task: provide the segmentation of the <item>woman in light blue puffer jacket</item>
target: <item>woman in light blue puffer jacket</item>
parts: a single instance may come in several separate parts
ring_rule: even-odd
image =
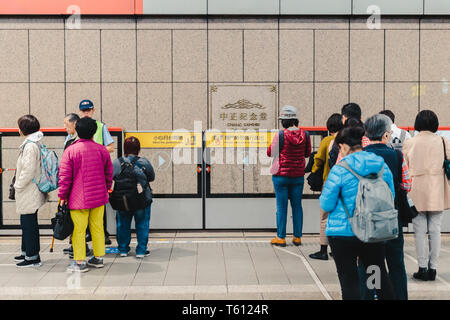
[[[385,265],[384,243],[364,243],[357,238],[352,231],[351,226],[343,207],[341,198],[345,203],[351,215],[353,214],[359,181],[350,171],[336,164],[331,170],[320,197],[320,206],[325,212],[329,212],[326,232],[336,265],[338,275],[341,286],[343,300],[361,300],[357,263],[359,258],[367,268],[369,273],[369,285],[373,285],[368,289],[377,289],[377,295],[379,299],[393,299],[394,295],[392,285],[388,277]],[[364,129],[360,127],[349,127],[340,131],[335,140],[341,152],[345,156],[341,161],[346,161],[353,170],[362,176],[366,176],[373,173],[379,173],[383,167],[383,178],[389,186],[395,197],[392,173],[382,158],[372,153],[362,151],[362,138],[364,134]]]

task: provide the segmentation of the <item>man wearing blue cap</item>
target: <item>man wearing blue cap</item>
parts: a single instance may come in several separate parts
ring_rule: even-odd
[[[94,136],[94,141],[105,146],[110,153],[114,152],[114,141],[107,128],[105,124],[101,121],[97,121],[97,130]],[[81,101],[79,106],[80,112],[80,117],[87,117],[92,118],[95,111],[94,105],[91,100],[85,100]]]
[[[107,127],[104,123],[100,121],[96,121],[97,123],[97,130],[94,135],[93,140],[99,144],[104,145],[110,153],[114,152],[114,141]],[[93,102],[87,99],[81,101],[79,105],[80,113],[80,118],[86,117],[93,118],[95,110]],[[105,243],[105,244],[110,245],[111,241],[109,238],[109,233],[107,232],[106,211],[106,206],[105,208],[104,219]]]

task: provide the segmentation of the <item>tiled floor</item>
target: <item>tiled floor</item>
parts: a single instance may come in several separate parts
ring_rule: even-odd
[[[290,299],[301,300],[340,299],[340,288],[333,259],[323,261],[311,260],[308,255],[319,248],[319,240],[317,236],[304,236],[302,247],[296,247],[291,244],[284,248],[272,247],[269,242],[274,233],[254,232],[172,232],[168,233],[152,233],[149,240],[150,256],[140,260],[135,259],[133,248],[129,257],[122,258],[114,254],[107,254],[105,258],[105,267],[101,269],[91,269],[86,273],[80,275],[65,272],[70,262],[67,255],[62,254],[62,249],[67,247],[67,242],[56,241],[53,254],[49,252],[51,237],[41,236],[41,257],[43,264],[40,268],[16,269],[13,256],[19,253],[20,237],[0,237],[0,299],[178,299],[189,300],[196,299],[205,300],[225,299],[229,300]],[[411,299],[450,299],[450,235],[442,235],[442,247],[437,281],[431,282],[420,282],[412,279],[412,274],[417,268],[413,235],[407,235],[405,241],[405,260],[408,276],[409,295]],[[136,246],[134,238],[131,247]]]

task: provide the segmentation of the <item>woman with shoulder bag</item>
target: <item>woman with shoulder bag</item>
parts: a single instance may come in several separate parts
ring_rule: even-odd
[[[449,142],[436,134],[439,124],[437,115],[432,110],[423,110],[417,115],[414,127],[419,133],[412,138],[405,141],[403,145],[403,152],[407,160],[412,181],[412,188],[409,196],[413,201],[419,213],[413,220],[415,240],[419,267],[419,271],[413,274],[414,278],[425,281],[430,280],[435,280],[441,241],[441,226],[443,211],[450,208],[450,184],[445,174],[443,163],[445,158],[450,159],[450,147]],[[426,236],[427,230],[429,241],[429,255],[426,245],[427,241]]]
[[[138,157],[140,150],[140,143],[138,139],[134,137],[128,137],[124,142],[124,149],[125,157],[117,159],[113,162],[113,178],[115,182],[113,189],[118,185],[121,174],[125,165],[131,165],[138,183],[136,187],[138,193],[144,193],[145,207],[141,209],[128,211],[124,210],[117,210],[116,218],[117,226],[117,238],[119,253],[121,257],[126,257],[130,251],[131,233],[131,222],[134,216],[137,241],[136,254],[136,258],[143,258],[151,254],[147,248],[149,232],[149,225],[151,213],[152,194],[149,182],[154,181],[155,177],[154,169],[149,161],[143,157]]]
[[[37,214],[40,207],[44,205],[47,199],[47,194],[41,192],[36,183],[33,182],[34,179],[39,179],[41,172],[40,150],[38,144],[43,137],[43,133],[39,131],[40,129],[40,124],[37,118],[32,115],[25,115],[18,119],[19,132],[21,136],[25,136],[25,140],[19,148],[20,152],[16,168],[16,177],[14,185],[16,204],[16,212],[20,215],[20,219],[22,230],[22,243],[21,248],[22,252],[20,256],[15,257],[15,261],[19,262],[16,266],[20,268],[41,266],[41,262],[39,254],[40,248],[38,219]]]

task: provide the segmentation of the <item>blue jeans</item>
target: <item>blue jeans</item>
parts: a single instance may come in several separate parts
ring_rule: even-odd
[[[272,179],[274,186],[276,198],[277,211],[276,215],[277,219],[277,237],[284,239],[286,236],[286,228],[288,205],[288,200],[290,200],[292,210],[293,224],[293,231],[294,237],[301,237],[302,235],[303,214],[302,203],[302,197],[304,182],[304,177],[298,177],[294,178],[274,175]]]
[[[117,225],[117,236],[118,248],[120,253],[127,253],[131,250],[129,246],[131,239],[131,223],[133,216],[135,220],[135,225],[137,240],[136,255],[143,254],[147,251],[147,247],[149,232],[149,225],[151,213],[151,204],[144,209],[131,212],[121,211],[117,211],[116,217]]]

